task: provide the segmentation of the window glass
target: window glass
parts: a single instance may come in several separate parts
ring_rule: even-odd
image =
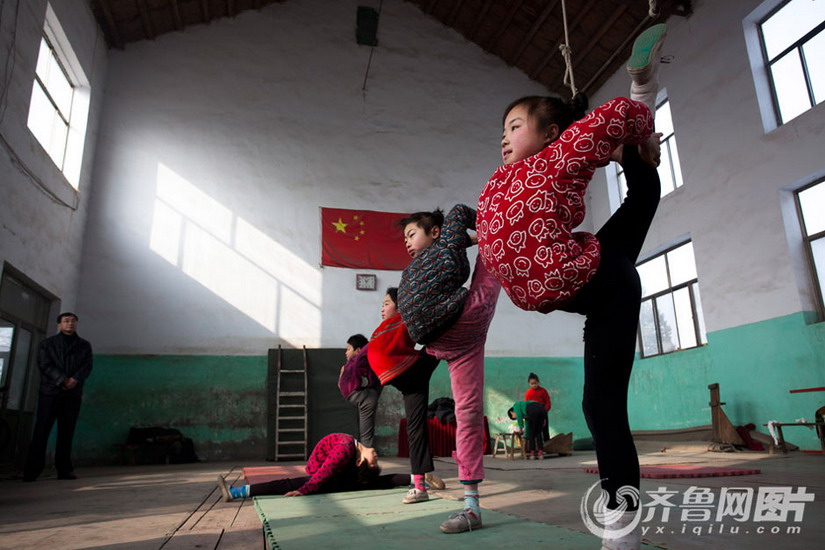
[[[0,319],[0,387],[5,386],[5,380],[10,361],[10,355],[14,332],[14,326]]]
[[[669,288],[667,273],[667,269],[664,256],[659,256],[636,267],[642,283],[642,296],[648,296]]]
[[[642,345],[642,352],[643,356],[655,355],[658,353],[657,332],[653,309],[653,300],[646,300],[641,303],[640,322],[640,329]]]
[[[697,278],[692,242],[689,242],[667,253],[668,265],[671,277],[671,285],[676,286],[692,279]]]
[[[825,287],[825,238],[821,238],[811,242],[811,248],[818,285],[821,293]]]
[[[800,58],[798,50],[794,50],[770,66],[774,83],[776,96],[780,113],[780,117],[783,122],[791,120],[809,109],[810,105],[808,92]]]
[[[802,211],[805,231],[806,235],[813,235],[825,230],[825,184],[821,183],[803,190],[798,194],[800,206]]]
[[[697,322],[699,331],[699,344],[703,345],[708,343],[702,307],[702,305],[698,283],[694,283],[690,286],[694,300],[693,305],[695,309]]]
[[[816,105],[825,100],[825,32],[822,32],[808,42],[803,48],[803,52],[805,61],[809,74]]]
[[[789,47],[797,40],[812,30],[825,19],[825,2],[818,0],[791,0],[763,23],[762,28],[765,49],[769,59],[772,59]]]
[[[662,349],[662,353],[667,353],[675,350],[679,348],[679,342],[678,329],[676,323],[676,317],[672,294],[667,294],[656,299],[656,305]]]
[[[697,346],[696,333],[694,326],[694,322],[693,309],[691,303],[689,287],[684,287],[674,292],[673,297],[679,336],[680,340],[680,347],[683,349]]]
[[[675,190],[676,186],[673,171],[669,168],[672,166],[670,153],[666,143],[663,143],[661,149],[661,159],[660,168],[658,171],[661,187],[660,196],[663,197],[674,190]]]

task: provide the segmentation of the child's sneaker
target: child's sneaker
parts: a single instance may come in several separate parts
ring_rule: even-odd
[[[429,498],[428,493],[412,487],[402,501],[402,503],[407,504],[427,501]]]
[[[666,24],[658,24],[650,27],[640,34],[634,42],[632,52],[627,64],[627,70],[632,82],[630,90],[630,98],[643,103],[649,107],[651,112],[655,114],[655,102],[659,87],[658,82],[658,69],[660,64],[662,44],[666,35]]]
[[[448,534],[460,533],[481,528],[482,526],[481,518],[475,514],[470,510],[463,510],[463,511],[452,515],[440,525],[441,531]]]
[[[537,460],[543,460],[544,456],[543,451],[539,450],[541,451],[537,451]]]
[[[425,474],[425,482],[429,484],[433,489],[440,490],[444,490],[446,487],[446,485],[442,478],[432,472],[430,472]]]

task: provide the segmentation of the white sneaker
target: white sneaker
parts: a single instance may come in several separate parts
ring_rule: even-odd
[[[623,512],[614,522],[606,524],[604,536],[602,543],[601,550],[640,550],[641,540],[641,531],[638,525],[631,531],[627,533],[617,533],[626,529],[633,521],[637,514],[642,513],[638,511]]]
[[[402,503],[406,504],[422,502],[429,500],[428,492],[419,490],[415,488],[411,488],[405,497],[402,501]]]

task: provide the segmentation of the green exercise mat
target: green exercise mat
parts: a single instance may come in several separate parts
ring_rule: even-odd
[[[430,501],[416,504],[401,504],[406,490],[373,490],[297,497],[255,497],[255,506],[262,520],[269,550],[369,549],[404,550],[423,548],[430,550],[468,548],[475,550],[492,549],[499,550],[516,547],[553,548],[568,550],[591,550],[600,546],[600,540],[592,535],[556,526],[534,522],[482,508],[483,529],[471,532],[447,535],[439,530],[439,524],[461,508],[461,503],[432,496]]]

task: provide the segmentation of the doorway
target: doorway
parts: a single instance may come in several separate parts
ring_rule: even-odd
[[[37,364],[37,351],[48,330],[50,309],[55,298],[6,263],[0,281],[0,466],[22,467],[36,409],[39,378]]]

